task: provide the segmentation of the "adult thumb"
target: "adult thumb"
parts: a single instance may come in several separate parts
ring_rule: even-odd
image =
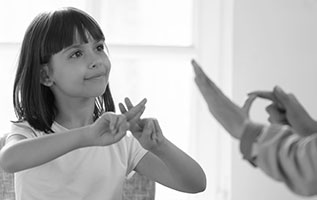
[[[247,117],[249,117],[250,109],[252,105],[252,104],[257,97],[256,95],[251,95],[253,94],[249,95],[247,99],[242,107],[242,111],[244,112]]]

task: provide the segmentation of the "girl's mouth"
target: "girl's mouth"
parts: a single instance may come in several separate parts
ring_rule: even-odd
[[[85,80],[100,79],[105,77],[106,75],[106,73],[100,73],[93,75],[86,78],[83,79]]]

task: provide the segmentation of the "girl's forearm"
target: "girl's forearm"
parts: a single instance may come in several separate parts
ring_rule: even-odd
[[[152,152],[164,162],[168,169],[173,179],[180,187],[183,191],[191,193],[195,193],[204,191],[206,187],[206,177],[204,172],[198,163],[168,140],[167,140]]]
[[[15,143],[11,144],[10,143],[1,150],[0,157],[0,161],[2,168],[6,171],[10,173],[14,173],[23,170],[38,166],[53,160],[71,151],[85,146],[85,139],[84,134],[88,131],[89,127],[85,127],[81,128],[75,129],[64,133],[55,133],[33,139],[24,139]]]

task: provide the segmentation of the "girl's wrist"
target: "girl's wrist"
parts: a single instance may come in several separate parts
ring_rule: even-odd
[[[170,142],[164,137],[164,138],[160,140],[157,144],[158,145],[153,146],[150,150],[149,148],[148,150],[156,155],[158,155],[164,153],[168,148],[168,146]]]
[[[78,144],[80,149],[81,148],[91,146],[93,146],[92,140],[90,136],[93,134],[91,134],[92,128],[91,124],[90,126],[89,124],[88,126],[86,126],[79,128],[79,139]]]

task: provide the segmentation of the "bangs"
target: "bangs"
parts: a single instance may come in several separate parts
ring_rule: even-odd
[[[87,14],[81,11],[74,8],[70,8],[66,9],[60,10],[52,13],[49,21],[46,37],[43,44],[40,46],[42,47],[41,54],[41,63],[43,64],[48,63],[51,56],[57,53],[63,49],[77,42],[84,43],[88,43],[88,38],[91,37],[96,41],[105,40],[104,36],[99,26],[96,21]]]

